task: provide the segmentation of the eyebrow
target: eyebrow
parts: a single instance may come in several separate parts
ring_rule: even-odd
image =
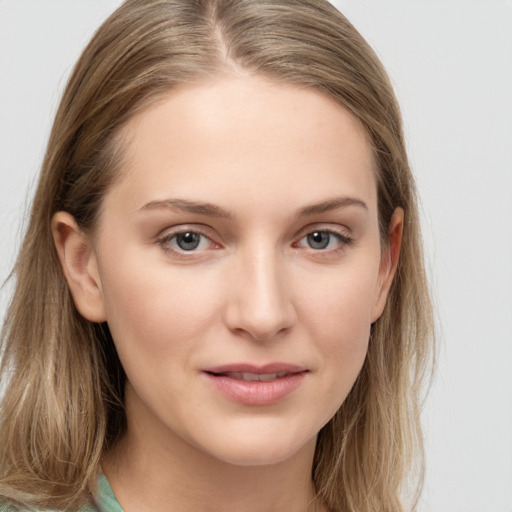
[[[207,216],[224,218],[228,219],[232,219],[233,215],[229,212],[218,206],[207,202],[198,202],[181,199],[166,199],[164,200],[158,200],[152,201],[144,205],[140,210],[142,211],[160,209],[180,210],[185,212]]]
[[[304,208],[299,211],[299,217],[304,217],[322,213],[345,207],[352,206],[357,206],[363,208],[364,210],[368,210],[368,207],[365,202],[360,199],[352,197],[340,197],[318,203],[308,206]]]
[[[140,208],[140,211],[154,210],[159,209],[167,209],[183,211],[190,213],[207,216],[228,219],[233,219],[235,216],[228,211],[216,205],[206,202],[198,202],[182,199],[168,198],[170,199],[151,201]],[[339,197],[304,207],[297,212],[297,217],[306,217],[350,206],[358,206],[368,211],[368,207],[365,202],[357,198],[351,197]]]

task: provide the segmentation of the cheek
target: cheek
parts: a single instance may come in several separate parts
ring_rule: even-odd
[[[301,306],[305,312],[304,316],[308,318],[315,329],[324,333],[326,339],[347,339],[356,342],[369,333],[372,312],[378,289],[378,265],[377,258],[366,264],[347,266],[316,277],[311,280],[312,286],[305,285],[300,292],[301,299]]]
[[[321,372],[329,382],[333,412],[339,407],[354,383],[364,362],[368,347],[371,324],[371,317],[377,286],[378,264],[348,267],[316,281],[317,285],[303,290],[302,317],[306,319],[310,338],[314,340],[318,351],[321,355],[319,362]]]
[[[350,298],[339,300],[332,304],[330,308],[318,309],[315,317],[319,320],[313,327],[317,329],[316,337],[318,350],[322,354],[323,370],[326,376],[339,391],[339,406],[352,386],[362,366],[367,353],[370,331],[370,324],[368,320],[368,305],[366,301],[357,302],[357,298],[353,294]]]
[[[216,315],[216,301],[211,287],[206,286],[200,273],[192,271],[177,271],[164,263],[160,262],[144,265],[139,265],[145,258],[135,253],[115,260],[115,266],[105,264],[105,269],[110,268],[115,270],[103,272],[102,281],[107,321],[120,353],[127,347],[145,353],[145,357],[159,360],[164,352],[186,351],[189,342],[204,331]]]

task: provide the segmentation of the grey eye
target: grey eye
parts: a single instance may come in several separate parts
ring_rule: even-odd
[[[176,244],[181,250],[186,251],[192,251],[198,248],[201,241],[202,234],[191,232],[186,232],[175,235]]]
[[[307,235],[306,239],[309,246],[314,249],[320,250],[324,249],[328,247],[331,240],[332,234],[328,232],[324,231],[316,231]]]

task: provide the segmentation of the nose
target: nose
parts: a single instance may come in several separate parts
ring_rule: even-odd
[[[291,297],[288,281],[283,263],[273,251],[269,250],[253,254],[241,255],[230,270],[229,287],[230,285],[229,297],[225,312],[225,321],[231,331],[258,341],[270,340],[290,329],[296,321],[296,314]]]

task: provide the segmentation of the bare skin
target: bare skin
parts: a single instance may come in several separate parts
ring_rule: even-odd
[[[101,464],[125,512],[164,511],[282,512],[323,510],[315,500],[311,474],[317,434],[341,405],[355,381],[366,356],[370,326],[382,313],[397,263],[404,215],[398,208],[389,227],[388,245],[380,242],[373,152],[362,127],[346,110],[318,92],[289,85],[276,84],[257,77],[224,76],[213,82],[177,88],[163,101],[130,120],[123,132],[128,164],[105,198],[95,240],[83,236],[70,215],[60,211],[54,218],[55,239],[66,277],[80,313],[93,322],[107,321],[128,379],[126,391],[127,432]]]

